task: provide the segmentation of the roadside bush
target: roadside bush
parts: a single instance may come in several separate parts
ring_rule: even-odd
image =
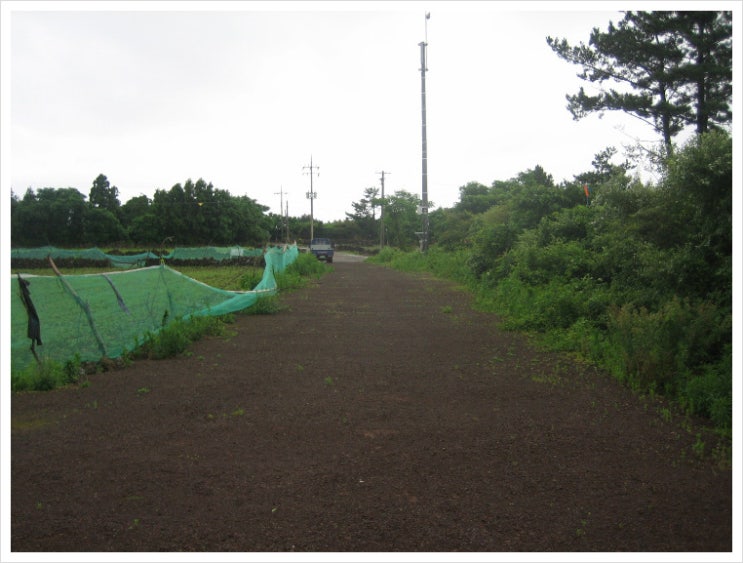
[[[703,370],[704,366],[724,358],[730,350],[729,346],[732,327],[731,317],[710,303],[693,304],[688,301],[675,298],[665,303],[657,312],[628,305],[613,308],[610,315],[608,337],[615,350],[620,351],[617,376],[627,381],[633,388],[663,392],[672,396],[683,396],[686,380],[692,378],[694,373]]]
[[[40,363],[31,364],[25,370],[15,373],[11,373],[11,387],[12,391],[45,391],[53,389],[77,382],[79,378],[80,366],[79,356],[63,364],[47,359],[42,359]]]
[[[224,333],[224,323],[233,319],[232,315],[222,317],[202,316],[191,317],[187,320],[177,319],[166,325],[156,333],[150,333],[145,336],[143,342],[136,345],[133,353],[133,357],[144,357],[152,359],[162,359],[175,356],[186,351],[191,342],[195,341],[205,336],[218,336]]]
[[[524,235],[512,257],[515,261],[512,274],[532,285],[548,284],[559,278],[569,285],[576,279],[594,275],[596,271],[595,254],[578,241],[559,241],[544,247],[534,244],[537,234],[531,231]]]
[[[455,251],[449,252],[443,250],[438,247],[434,246],[425,254],[428,269],[438,276],[469,285],[476,280],[469,267],[469,258],[472,252],[463,249]]]
[[[303,253],[282,272],[275,272],[274,275],[278,289],[286,291],[301,288],[306,284],[307,279],[317,279],[322,275],[332,270],[332,266],[318,259],[312,253]]]
[[[311,253],[301,253],[294,262],[293,262],[287,267],[285,271],[291,273],[295,273],[302,277],[309,278],[315,278],[329,271],[332,267],[328,264],[320,260]]]
[[[53,389],[59,386],[63,379],[63,373],[62,366],[55,362],[48,360],[44,360],[39,364],[32,364],[21,372],[11,374],[11,389],[14,391],[44,391]]]
[[[682,403],[690,413],[709,418],[718,429],[732,429],[732,349],[723,355],[723,359],[717,363],[706,366],[699,376],[688,378],[682,393]]]
[[[277,314],[285,309],[281,305],[277,295],[269,295],[258,299],[254,305],[244,310],[243,314],[248,315],[270,315]]]
[[[606,322],[606,310],[608,306],[608,291],[606,286],[588,276],[578,279],[567,280],[556,278],[542,285],[534,286],[514,275],[500,282],[489,291],[494,297],[495,309],[504,315],[505,326],[512,330],[525,330],[546,333],[557,329],[562,330],[569,328],[580,319],[585,319],[596,326],[600,326]]]
[[[468,264],[475,276],[481,276],[487,272],[492,271],[503,255],[512,248],[516,241],[519,234],[518,230],[509,224],[496,224],[486,226],[474,236],[474,243],[472,252],[469,258]]]
[[[396,256],[401,255],[401,251],[395,248],[389,246],[385,246],[375,255],[367,259],[370,263],[388,264],[392,263]]]

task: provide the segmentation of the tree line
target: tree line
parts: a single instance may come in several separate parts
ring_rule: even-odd
[[[267,207],[246,196],[235,196],[201,179],[176,184],[168,190],[157,189],[152,199],[142,194],[121,205],[118,188],[101,173],[94,180],[87,196],[74,187],[28,189],[22,198],[11,192],[11,242],[14,247],[56,246],[73,248],[94,246],[105,247],[151,247],[159,245],[165,240],[181,246],[224,246],[235,245],[254,246],[291,241],[309,242],[311,219],[309,215],[286,217],[267,212]],[[364,198],[363,204],[343,220],[330,222],[314,221],[316,234],[332,238],[349,246],[368,247],[378,243],[380,228]],[[408,246],[414,242],[418,221],[417,210],[421,200],[416,196],[402,190],[385,199],[387,243],[397,246]],[[381,200],[375,200],[375,208],[382,205]]]
[[[130,244],[151,246],[169,237],[182,245],[202,245],[263,244],[268,238],[269,220],[265,215],[266,208],[247,196],[235,197],[225,190],[217,189],[202,179],[176,184],[169,190],[157,189],[152,199],[144,195],[132,198],[122,205],[119,200],[118,188],[110,183],[105,174],[99,174],[93,182],[87,197],[75,188],[42,188],[36,191],[29,188],[21,199],[11,194],[11,238],[13,246],[28,247],[50,245],[66,247],[118,245]]]

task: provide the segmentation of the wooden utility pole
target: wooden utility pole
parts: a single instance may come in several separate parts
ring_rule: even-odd
[[[288,244],[290,236],[289,231],[289,203],[287,200],[286,204],[285,217],[286,239],[287,244]]]
[[[283,215],[283,210],[284,206],[283,199],[283,195],[287,192],[283,192],[283,187],[282,185],[280,192],[274,192],[274,195],[280,195],[280,211],[279,215],[281,218],[282,225],[281,226],[281,231],[287,231],[286,239],[285,242],[288,242],[287,220]]]
[[[312,155],[311,157],[311,161],[309,166],[302,167],[305,169],[309,169],[308,173],[310,177],[310,191],[306,194],[309,201],[310,199],[311,209],[310,236],[310,243],[314,237],[314,200],[317,195],[313,188],[313,177],[315,173],[315,170],[319,170],[319,166],[313,165]],[[320,172],[317,172],[318,177]]]

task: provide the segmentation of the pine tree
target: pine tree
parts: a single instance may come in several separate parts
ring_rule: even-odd
[[[588,45],[571,46],[566,40],[547,37],[547,43],[562,59],[582,67],[579,77],[602,87],[608,80],[614,87],[603,89],[595,96],[588,95],[582,86],[577,94],[567,95],[568,109],[576,120],[595,112],[616,110],[625,112],[651,124],[662,137],[666,154],[672,154],[674,137],[687,126],[694,125],[698,134],[730,123],[733,117],[730,108],[732,94],[732,14],[728,12],[626,12],[624,18],[615,26],[611,21],[606,32],[593,28]]]

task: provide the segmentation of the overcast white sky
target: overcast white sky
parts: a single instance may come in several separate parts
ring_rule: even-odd
[[[575,76],[580,69],[558,58],[545,42],[546,35],[587,43],[591,29],[622,19],[619,9],[653,7],[654,3],[574,2],[247,2],[102,2],[3,2],[3,186],[22,196],[27,188],[74,187],[87,196],[94,179],[102,172],[119,190],[121,202],[199,177],[234,195],[248,195],[278,213],[282,189],[292,216],[309,213],[309,166],[311,157],[320,174],[314,178],[316,220],[342,219],[368,187],[381,185],[379,172],[386,171],[385,193],[402,189],[421,195],[421,99],[420,44],[426,37],[425,14],[427,10],[428,70],[426,74],[429,200],[446,208],[458,201],[459,187],[473,180],[489,185],[540,165],[559,182],[591,169],[592,157],[607,146],[658,141],[650,127],[620,112],[573,121],[564,98],[586,84]]]

